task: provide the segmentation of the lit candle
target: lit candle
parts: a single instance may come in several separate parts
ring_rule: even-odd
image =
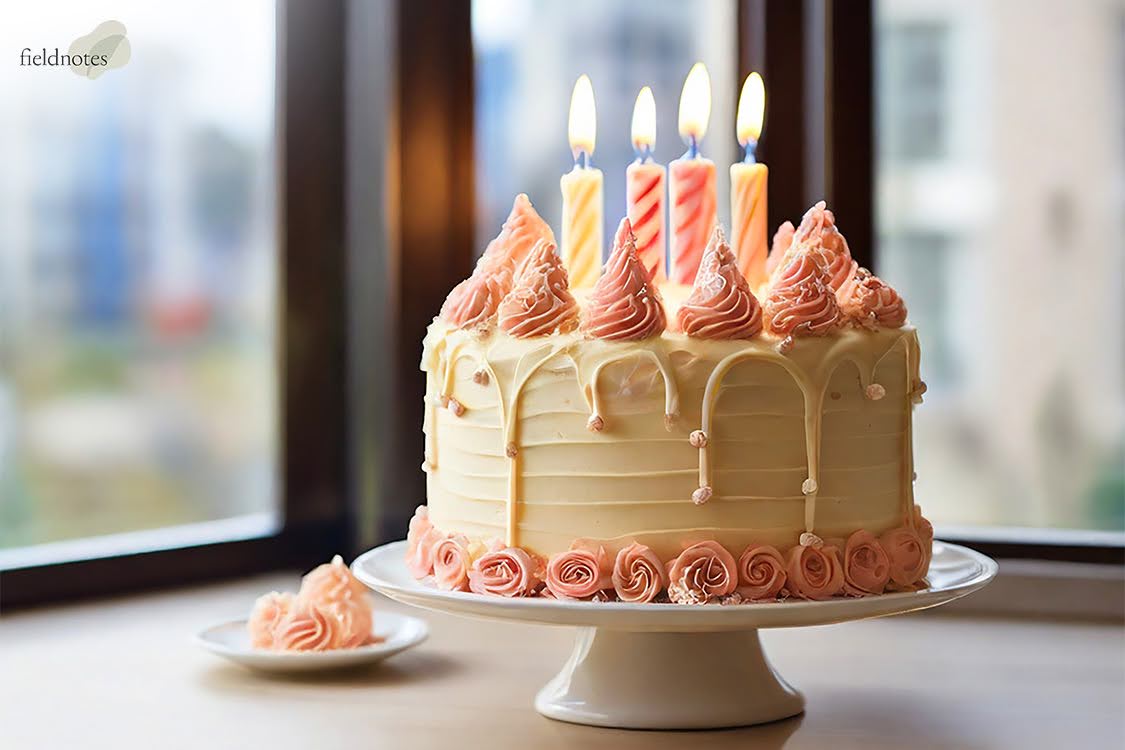
[[[671,280],[681,284],[692,284],[717,217],[716,180],[715,163],[701,156],[700,143],[706,132],[710,114],[711,98],[709,75],[702,63],[696,63],[687,76],[681,95],[679,110],[679,132],[689,147],[684,156],[670,163],[671,233]]]
[[[648,273],[649,279],[658,282],[666,279],[665,262],[665,168],[653,160],[656,122],[655,104],[651,89],[647,86],[642,88],[636,100],[632,123],[632,140],[637,159],[628,166],[626,172],[627,212],[636,240],[637,256]]]
[[[742,88],[737,109],[736,132],[739,143],[745,148],[745,161],[731,165],[731,208],[732,244],[740,270],[752,289],[756,291],[767,281],[766,260],[768,254],[767,237],[767,195],[768,171],[767,166],[756,162],[755,153],[762,126],[765,102],[764,86],[760,74],[753,72],[747,77]]]
[[[570,288],[592,287],[600,274],[603,240],[603,173],[591,165],[596,136],[596,116],[593,90],[589,77],[583,74],[575,84],[571,101],[568,128],[568,138],[575,161],[574,168],[562,177],[560,183],[563,198],[562,251],[568,272]]]

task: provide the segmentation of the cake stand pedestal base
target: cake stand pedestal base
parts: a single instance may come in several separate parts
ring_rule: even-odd
[[[690,729],[746,726],[788,718],[804,711],[804,696],[785,682],[770,665],[762,649],[757,630],[726,632],[639,632],[589,627],[580,628],[573,652],[561,671],[536,695],[535,708],[551,719],[596,726],[641,729]]]

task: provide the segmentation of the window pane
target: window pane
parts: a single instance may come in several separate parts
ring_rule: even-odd
[[[933,518],[942,523],[1120,530],[1125,526],[1125,389],[1122,279],[1125,274],[1125,247],[1122,236],[1125,201],[1125,10],[1120,3],[885,1],[877,2],[877,193],[880,272],[903,292],[923,341],[922,369],[930,389],[914,423],[918,498]]]
[[[178,6],[138,2],[84,3],[75,14],[32,2],[11,7],[0,30],[5,49],[68,47],[108,18],[125,24],[132,54],[127,64],[90,81],[63,67],[0,66],[0,133],[0,372],[0,549],[57,541],[277,512],[277,436],[275,352],[274,66],[275,8],[272,2],[201,2]]]
[[[678,105],[683,81],[694,62],[705,62],[712,82],[712,114],[702,151],[717,163],[720,175],[737,157],[733,125],[737,91],[735,7],[733,0],[621,0],[610,3],[599,0],[474,0],[473,28],[476,63],[476,108],[478,232],[478,254],[497,233],[517,193],[526,192],[543,218],[559,232],[562,210],[559,178],[574,165],[566,136],[571,90],[580,74],[589,74],[595,91],[598,129],[594,163],[605,173],[605,237],[611,238],[625,212],[625,167],[634,159],[630,130],[634,102],[642,86],[653,88],[657,112],[657,161],[665,164],[685,152],[677,130]],[[718,179],[719,221],[729,226],[728,180]]]

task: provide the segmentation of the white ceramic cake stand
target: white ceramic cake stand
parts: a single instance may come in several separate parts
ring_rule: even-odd
[[[580,628],[574,650],[562,669],[538,694],[534,704],[540,713],[553,719],[596,726],[647,729],[715,728],[752,725],[790,717],[804,711],[804,698],[775,671],[764,654],[757,632],[759,628],[814,626],[904,613],[941,605],[984,587],[998,572],[992,559],[957,545],[935,542],[928,587],[921,591],[817,602],[795,601],[734,605],[687,605],[573,602],[548,599],[510,599],[441,591],[412,577],[404,565],[405,541],[378,547],[357,558],[351,567],[358,578],[373,589],[405,604],[462,615]]]

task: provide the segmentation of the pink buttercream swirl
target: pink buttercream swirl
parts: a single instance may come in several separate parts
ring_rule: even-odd
[[[923,575],[927,574],[932,558],[933,551],[934,531],[931,522],[922,515],[922,510],[920,506],[914,504],[912,513],[913,521],[913,525],[921,540],[926,557],[926,563]]]
[[[787,555],[787,564],[788,588],[794,596],[811,600],[821,600],[830,598],[842,591],[844,584],[844,575],[837,548],[824,544],[812,534],[803,534],[802,543],[790,549]]]
[[[827,209],[824,201],[819,201],[806,212],[800,224],[793,233],[783,260],[778,262],[782,269],[794,255],[812,250],[818,250],[824,255],[826,272],[825,283],[835,293],[855,272],[857,266],[852,257],[846,239],[838,230],[833,212]]]
[[[844,592],[853,596],[862,596],[883,593],[890,577],[890,559],[876,536],[867,531],[858,530],[849,537],[844,546],[843,566],[844,570]]]
[[[407,540],[406,564],[411,573],[417,578],[422,578],[429,574],[433,571],[434,559],[434,547],[444,536],[434,528],[428,517],[428,507],[419,505],[409,524]]]
[[[525,260],[540,241],[545,240],[553,244],[555,240],[552,230],[535,210],[526,194],[521,193],[515,197],[512,209],[502,228],[498,239],[502,249],[502,257],[513,278],[517,277]]]
[[[636,241],[627,218],[622,220],[615,237],[613,251],[591,293],[581,329],[589,336],[605,340],[628,341],[640,340],[659,335],[666,328],[666,319],[658,289],[648,280],[648,275],[636,254]]]
[[[355,578],[341,556],[336,554],[331,562],[318,566],[303,577],[298,596],[306,600],[322,604],[326,604],[349,600],[364,600],[368,589]]]
[[[892,588],[909,590],[914,588],[923,581],[927,571],[929,560],[919,533],[908,526],[903,526],[884,532],[878,539],[890,560],[890,584]]]
[[[570,550],[551,556],[546,569],[546,587],[557,599],[587,599],[606,589],[612,588],[612,569],[609,557],[604,548],[599,546],[591,547],[575,543]]]
[[[492,242],[479,260],[472,274],[453,288],[443,304],[439,314],[440,318],[455,327],[462,329],[486,325],[496,313],[500,303],[511,286],[511,273],[495,256],[498,239]]]
[[[322,651],[340,648],[343,643],[343,626],[337,614],[329,607],[298,598],[295,605],[279,624],[275,632],[275,648],[288,651]]]
[[[837,292],[837,299],[841,310],[849,321],[857,325],[871,329],[879,327],[892,328],[899,328],[906,322],[907,310],[904,302],[899,294],[889,285],[866,269],[861,268]]]
[[[524,597],[532,595],[541,582],[539,571],[542,564],[527,552],[519,548],[510,547],[486,553],[476,560],[469,574],[469,584],[471,592],[507,597]]]
[[[748,339],[758,334],[762,327],[762,311],[747,282],[739,270],[738,263],[720,228],[716,227],[705,252],[690,295],[677,312],[678,328],[688,336],[705,339]]]
[[[469,573],[471,569],[473,560],[468,539],[463,535],[455,535],[439,540],[433,548],[434,563],[433,570],[436,585],[439,589],[454,591],[469,591]]]
[[[339,648],[354,648],[365,645],[375,640],[372,633],[373,617],[371,607],[365,597],[358,599],[347,599],[320,606],[324,606],[337,620],[339,624]]]
[[[669,596],[673,602],[700,604],[727,596],[735,591],[738,585],[738,573],[737,564],[730,552],[715,541],[703,541],[688,547],[668,566]]]
[[[795,232],[795,228],[791,221],[785,221],[779,226],[772,239],[771,248],[766,261],[766,273],[772,275],[781,260],[786,254],[792,243]]]
[[[295,603],[295,597],[290,593],[273,591],[258,598],[253,607],[247,625],[250,636],[251,646],[258,649],[272,649],[276,647],[275,636],[279,625],[288,615]]]
[[[557,331],[568,332],[576,329],[578,321],[578,305],[570,292],[567,272],[555,250],[555,244],[542,238],[525,261],[514,287],[502,301],[498,309],[498,321],[501,329],[512,336],[523,338],[549,335]]]
[[[612,582],[619,599],[624,602],[645,603],[653,601],[668,585],[667,570],[653,550],[645,545],[634,542],[617,553],[612,574]]]
[[[754,601],[775,599],[785,586],[787,578],[785,560],[777,549],[770,545],[749,545],[738,560],[739,584],[737,591],[743,599]]]
[[[835,296],[825,283],[826,268],[823,254],[818,251],[808,251],[794,255],[772,284],[764,306],[765,317],[770,331],[781,336],[822,336],[840,326],[841,316]]]
[[[499,235],[489,244],[470,277],[459,283],[451,292],[442,306],[439,317],[451,325],[461,329],[487,325],[496,314],[500,304],[512,288],[518,269],[539,240],[555,241],[550,228],[537,213],[524,193],[515,198],[512,210]]]

